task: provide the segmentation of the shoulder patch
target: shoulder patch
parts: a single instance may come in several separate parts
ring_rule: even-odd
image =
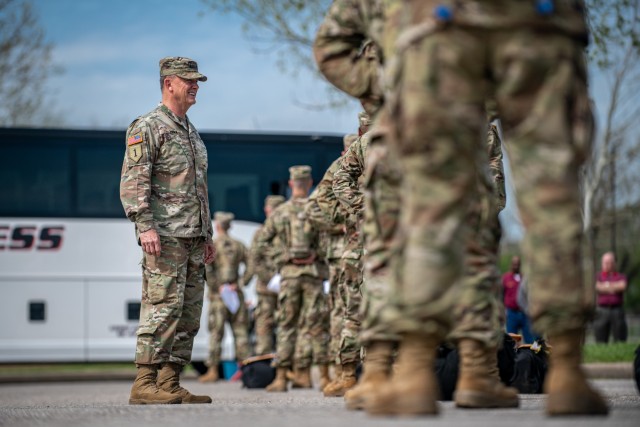
[[[127,145],[131,146],[132,145],[138,144],[143,142],[143,138],[142,133],[139,132],[131,136],[127,139]]]

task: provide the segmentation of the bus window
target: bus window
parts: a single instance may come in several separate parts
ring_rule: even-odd
[[[141,302],[137,301],[129,301],[127,302],[126,313],[126,320],[129,321],[138,321],[140,317],[140,314]]]
[[[117,166],[122,164],[124,150],[119,146],[111,147],[83,147],[78,149],[76,158],[77,172],[77,215],[86,216],[124,217],[124,213],[119,196],[120,170]]]
[[[43,301],[30,301],[28,306],[29,310],[29,321],[34,322],[34,321],[43,322],[46,320],[46,303]]]
[[[0,181],[9,185],[0,185],[0,216],[55,216],[62,217],[71,215],[71,184],[70,149],[65,146],[52,147],[40,146],[26,146],[19,141],[14,145],[3,146],[3,160],[0,169]]]

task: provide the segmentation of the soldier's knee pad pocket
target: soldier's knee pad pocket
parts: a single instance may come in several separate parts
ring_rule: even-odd
[[[147,301],[152,304],[157,304],[165,301],[170,295],[170,290],[175,288],[174,284],[177,278],[177,269],[174,268],[158,269],[151,270],[145,266],[144,273],[147,282],[146,293]]]

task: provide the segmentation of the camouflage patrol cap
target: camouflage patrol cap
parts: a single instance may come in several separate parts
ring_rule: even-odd
[[[196,79],[203,82],[207,80],[207,77],[199,72],[197,62],[189,58],[183,57],[165,57],[159,61],[160,71],[160,77],[175,75],[187,79]]]
[[[356,134],[348,134],[343,137],[343,144],[345,152],[347,150],[348,150],[352,143],[356,141],[358,137],[358,135]]]
[[[311,167],[307,165],[296,165],[298,166],[293,166],[289,168],[290,175],[290,179],[292,180],[311,179]]]
[[[215,212],[214,217],[215,221],[219,223],[220,225],[224,226],[228,226],[234,218],[234,214],[229,212],[217,211],[219,212]]]
[[[270,195],[265,198],[265,206],[269,206],[273,208],[274,208],[285,202],[285,197],[280,195]]]
[[[362,112],[358,113],[359,125],[361,127],[369,127],[371,124],[371,119],[369,115],[364,111],[360,111]]]

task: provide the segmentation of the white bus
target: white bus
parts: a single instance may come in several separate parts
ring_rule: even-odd
[[[0,128],[0,287],[3,296],[0,300],[0,363],[133,361],[135,346],[135,332],[140,312],[142,250],[136,244],[133,224],[125,218],[119,198],[119,178],[125,150],[123,131]],[[237,218],[230,233],[249,246],[257,225],[263,221],[263,200],[269,194],[286,194],[289,165],[308,164],[312,166],[314,179],[318,183],[329,164],[340,154],[342,138],[335,135],[230,133],[202,132],[201,136],[207,147],[209,158],[209,198],[212,211],[223,210],[233,212]],[[206,360],[208,340],[205,302],[200,330],[194,342],[193,361]],[[226,338],[222,359],[233,359],[233,351],[230,338]],[[247,292],[248,302],[255,299],[251,285]]]

